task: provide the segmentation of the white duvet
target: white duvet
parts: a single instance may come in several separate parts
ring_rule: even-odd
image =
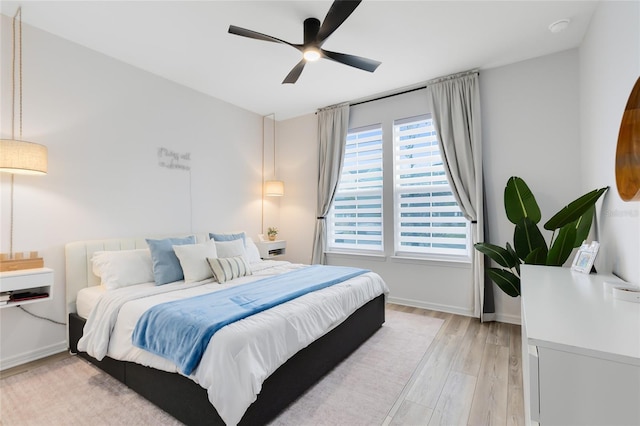
[[[264,381],[281,365],[296,353],[338,325],[362,305],[382,294],[388,294],[388,287],[377,274],[369,272],[339,284],[306,295],[224,327],[212,337],[199,365],[190,377],[208,391],[208,398],[224,422],[229,425],[237,424],[249,406],[255,401]],[[131,337],[138,318],[149,308],[157,304],[212,292],[305,266],[286,262],[266,261],[252,264],[253,275],[221,284],[205,281],[187,285],[183,281],[156,287],[150,283],[108,291],[101,297],[88,318],[77,348],[100,360],[107,355],[115,359],[133,362],[170,372],[178,372],[177,367],[170,361],[133,346]]]

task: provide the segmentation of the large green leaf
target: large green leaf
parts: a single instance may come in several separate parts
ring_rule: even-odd
[[[524,264],[539,265],[545,265],[547,260],[547,251],[546,247],[539,247],[532,251],[524,260]]]
[[[549,250],[546,264],[550,266],[562,266],[569,256],[574,247],[574,242],[576,238],[576,224],[571,223],[559,229],[560,230],[557,237]]]
[[[491,259],[498,263],[501,266],[510,268],[515,266],[518,261],[517,256],[516,258],[507,250],[499,246],[488,243],[476,243],[474,246],[477,250],[486,255]]]
[[[566,225],[577,220],[590,208],[595,205],[595,204],[602,194],[607,191],[608,187],[594,190],[584,195],[573,201],[557,213],[543,225],[546,230],[555,230],[561,228]]]
[[[595,213],[595,205],[592,205],[578,220],[576,226],[576,237],[574,242],[573,247],[579,247],[587,238],[589,234]]]
[[[507,294],[512,297],[516,297],[520,295],[520,278],[515,275],[509,271],[501,269],[495,268],[489,268],[487,271],[488,276]]]
[[[541,219],[541,213],[539,207],[533,194],[523,179],[514,176],[509,179],[505,188],[504,195],[504,202],[506,214],[510,222],[517,225],[523,218],[528,218],[534,223],[538,223]]]
[[[514,230],[514,242],[515,250],[519,258],[524,260],[528,257],[530,253],[537,249],[543,249],[546,253],[547,247],[546,242],[537,224],[532,221],[526,216],[519,221]]]
[[[516,261],[515,268],[518,275],[520,274],[520,261],[515,251],[509,243],[507,241],[506,246],[506,248],[507,250]]]

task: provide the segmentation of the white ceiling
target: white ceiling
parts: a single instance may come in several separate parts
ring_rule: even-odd
[[[20,4],[24,22],[142,69],[262,115],[275,112],[278,120],[310,113],[318,108],[346,101],[353,101],[418,85],[429,79],[475,68],[486,69],[576,47],[580,44],[596,4],[592,1],[388,1],[365,0],[324,45],[325,49],[367,57],[383,62],[373,74],[326,60],[308,64],[295,85],[282,85],[282,80],[300,59],[300,53],[287,45],[254,40],[226,33],[230,24],[253,30],[295,43],[302,43],[304,18],[315,17],[322,21],[333,1],[3,1],[1,12],[12,17]],[[568,17],[572,22],[567,30],[554,34],[548,30],[549,23]]]

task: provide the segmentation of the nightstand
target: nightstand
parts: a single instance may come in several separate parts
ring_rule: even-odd
[[[275,258],[284,255],[286,251],[286,240],[276,240],[274,241],[263,241],[257,242],[257,246],[259,250],[260,256],[263,260],[267,260]]]
[[[1,302],[0,308],[4,308],[14,306],[38,302],[52,299],[52,290],[54,282],[54,271],[47,267],[43,268],[26,269],[13,271],[0,272],[0,295],[4,296],[9,293],[13,294],[26,293],[33,293],[30,295],[25,295],[24,300],[11,300],[6,303]]]

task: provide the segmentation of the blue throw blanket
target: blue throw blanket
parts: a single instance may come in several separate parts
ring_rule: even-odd
[[[355,268],[317,265],[308,267],[208,294],[181,300],[159,304],[146,311],[137,322],[132,338],[134,345],[174,362],[185,375],[190,375],[197,366],[213,334],[224,326],[311,292],[325,288],[362,274],[369,271]]]

